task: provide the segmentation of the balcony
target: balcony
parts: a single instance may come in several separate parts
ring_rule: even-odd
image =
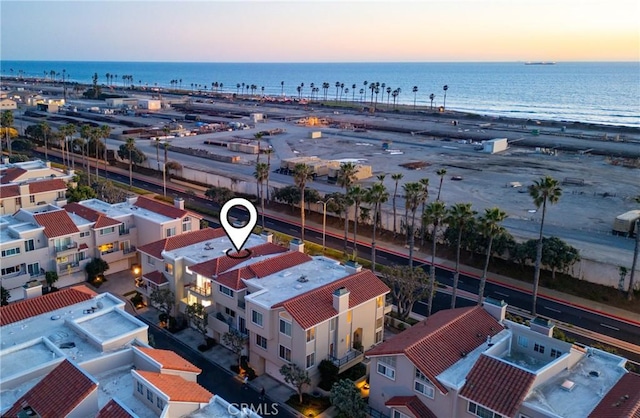
[[[56,246],[54,247],[55,249],[56,255],[59,255],[68,251],[77,249],[79,243],[75,242],[70,242],[70,243],[63,245]]]
[[[387,301],[385,301],[384,310],[384,314],[386,315],[393,311],[393,305],[391,302]]]
[[[133,232],[135,232],[135,226],[131,226],[128,228],[120,228],[118,232],[119,232],[119,236],[129,235]]]
[[[131,246],[122,250],[124,255],[127,255],[136,253],[137,249],[135,246]]]
[[[68,263],[58,264],[57,269],[59,274],[70,274],[76,272],[80,270],[80,266],[79,262],[70,262],[72,263]]]
[[[190,283],[188,290],[192,292],[204,297],[208,297],[211,296],[211,287],[201,287],[197,286],[197,283]]]
[[[361,362],[363,360],[364,356],[363,352],[354,349],[349,351],[344,357],[338,358],[331,356],[328,358],[333,364],[339,368],[339,374],[345,371],[356,364]]]
[[[118,249],[114,250],[112,250],[100,253],[100,257],[105,261],[108,263],[110,263],[118,261],[122,258],[122,251]]]
[[[243,309],[241,310],[245,310],[246,306],[246,304],[244,300],[238,300],[237,303],[238,308]]]
[[[230,327],[228,322],[224,315],[219,312],[213,312],[209,314],[209,327],[215,332],[219,333],[221,336],[229,331]]]

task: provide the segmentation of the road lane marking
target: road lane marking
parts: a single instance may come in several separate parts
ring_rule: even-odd
[[[509,297],[511,296],[507,294],[502,292],[496,291],[494,291],[494,293],[500,295],[504,297]]]
[[[556,309],[545,306],[543,307],[546,309],[557,313],[561,313],[561,311]]]
[[[601,323],[600,325],[607,328],[617,331],[620,331],[620,329],[613,326]]]

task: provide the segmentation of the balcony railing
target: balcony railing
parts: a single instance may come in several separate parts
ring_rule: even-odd
[[[131,246],[122,250],[125,255],[128,254],[135,253],[137,249],[136,248],[135,246]]]
[[[332,357],[334,356],[329,356],[329,360],[333,362],[336,366],[340,367],[345,365],[350,362],[358,358],[363,356],[362,352],[354,349],[354,350],[349,351],[346,355],[340,358]]]
[[[79,262],[73,262],[71,263],[59,264],[58,267],[58,273],[65,273],[74,272],[78,270],[79,268]]]
[[[63,245],[55,246],[55,249],[56,253],[64,252],[67,251],[75,249],[78,247],[78,243],[76,242],[70,242],[70,243]]]
[[[203,296],[207,297],[211,295],[211,287],[205,288],[207,287],[202,287],[196,286],[198,285],[193,283],[189,285],[189,290],[202,296]]]
[[[242,309],[244,310],[246,306],[246,304],[244,300],[238,300],[237,303],[238,308]]]

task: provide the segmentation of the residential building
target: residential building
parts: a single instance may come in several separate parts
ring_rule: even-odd
[[[517,417],[522,418],[555,417],[575,418],[588,416],[597,408],[611,408],[605,400],[609,392],[617,389],[623,378],[637,386],[638,378],[624,370],[626,359],[597,349],[570,344],[552,337],[553,327],[548,321],[537,318],[524,325],[505,319],[506,304],[487,298],[483,307],[470,307],[441,311],[367,352],[371,362],[369,406],[383,415],[396,418],[411,417]],[[626,406],[640,407],[640,401],[636,395]]]
[[[1,338],[0,359],[0,412],[2,416],[81,417],[180,417],[204,410],[218,409],[220,417],[231,417],[240,413],[234,407],[197,384],[195,379],[202,371],[172,351],[155,349],[148,345],[147,334],[148,326],[124,311],[124,302],[109,294],[96,294],[84,286],[78,286],[19,302],[0,308],[0,334]]]
[[[0,111],[10,110],[14,110],[17,109],[17,105],[16,101],[6,98],[2,98],[4,99],[0,99]]]

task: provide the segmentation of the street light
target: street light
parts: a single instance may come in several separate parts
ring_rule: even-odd
[[[334,200],[333,198],[330,198],[326,201],[317,201],[317,203],[322,205],[323,207],[323,219],[322,240],[322,244],[323,254],[324,256],[325,248],[325,243],[326,223],[326,208],[328,203]]]

